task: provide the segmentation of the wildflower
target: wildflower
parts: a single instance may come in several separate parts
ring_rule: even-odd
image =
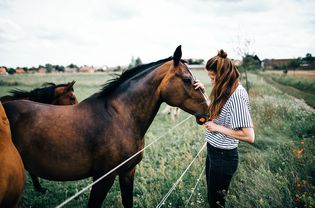
[[[291,153],[297,156],[301,156],[304,152],[304,149],[294,149],[290,151],[292,152]]]

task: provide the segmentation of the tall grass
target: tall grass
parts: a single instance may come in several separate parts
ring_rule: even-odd
[[[313,79],[292,77],[288,76],[283,76],[272,76],[272,79],[284,85],[287,85],[312,94],[315,95],[315,80]]]
[[[314,113],[305,110],[301,104],[264,81],[260,76],[250,74],[249,78],[252,84],[249,92],[252,116],[255,126],[256,140],[253,146],[242,142],[239,146],[240,160],[238,171],[233,179],[227,199],[227,207],[260,207],[264,208],[271,207],[315,207],[315,196],[314,179],[315,167],[314,160],[315,144],[315,118]],[[155,207],[169,190],[198,152],[204,143],[204,127],[195,124],[194,117],[189,120],[168,134],[145,151],[143,160],[137,166],[134,191],[134,207]],[[181,181],[175,190],[166,201],[164,207],[207,207],[205,175],[203,176],[190,202],[185,206],[200,173],[204,169],[205,151],[203,151]],[[46,195],[37,194],[33,189],[29,178],[28,178],[21,204],[22,207],[54,207],[90,183],[91,179],[69,182],[55,182],[41,179],[42,185],[50,190]],[[74,74],[70,75],[51,75],[31,78],[35,75],[17,77],[8,77],[5,82],[18,82],[21,89],[39,85],[45,81],[67,82],[76,79],[75,92],[81,100],[99,90],[101,86],[110,76],[102,75],[90,75]],[[145,137],[145,143],[148,144],[159,136],[163,135],[174,125],[168,115],[159,112]],[[118,181],[116,180],[102,207],[122,207]],[[85,192],[64,207],[86,207],[89,193]],[[206,84],[208,80],[206,72],[196,70],[195,75]],[[4,86],[6,91],[0,86],[0,94],[5,93],[13,86]],[[187,119],[188,113],[181,113],[179,120]],[[0,76],[0,82],[5,78]]]

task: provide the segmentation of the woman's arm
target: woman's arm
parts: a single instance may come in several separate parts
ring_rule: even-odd
[[[214,132],[218,132],[231,137],[250,143],[254,143],[255,138],[254,129],[252,128],[241,128],[240,130],[236,130],[230,129],[220,125],[216,124],[212,121],[210,121],[205,123],[206,128],[210,131]]]

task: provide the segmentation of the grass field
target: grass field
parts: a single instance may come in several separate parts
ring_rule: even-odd
[[[227,200],[227,207],[315,207],[315,180],[315,114],[306,110],[304,106],[265,81],[261,76],[250,74],[249,79],[252,84],[249,92],[252,116],[255,127],[256,140],[253,146],[242,142],[239,147],[240,159],[238,170],[232,182]],[[144,158],[137,167],[134,191],[134,207],[155,207],[162,199],[192,160],[204,143],[204,127],[196,125],[194,119],[190,119],[172,131],[167,132],[175,125],[168,116],[159,112],[145,137],[145,143],[148,144],[158,137],[165,134],[167,135],[145,151]],[[75,93],[80,101],[99,90],[106,80],[110,79],[113,75],[102,73],[98,74],[72,74],[26,75],[0,76],[0,97],[10,90],[17,87],[21,89],[29,89],[40,86],[42,82],[55,82],[60,83],[76,80]],[[207,207],[205,176],[203,175],[189,203],[187,201],[200,173],[204,168],[205,152],[204,150],[184,176],[174,191],[166,201],[164,207]],[[42,195],[35,192],[28,177],[20,207],[54,207],[90,183],[91,179],[69,182],[55,182],[41,179],[42,185],[50,190],[47,194]],[[102,207],[122,207],[118,182],[116,180]],[[86,207],[89,193],[87,191],[64,207]],[[194,71],[196,77],[204,83],[209,82],[205,71]],[[181,113],[179,121],[188,117],[188,113]]]
[[[276,71],[268,71],[260,74],[264,76],[265,80],[269,83],[275,86],[283,92],[303,100],[309,105],[313,108],[315,108],[315,71],[289,71],[288,74],[283,74],[282,72]]]

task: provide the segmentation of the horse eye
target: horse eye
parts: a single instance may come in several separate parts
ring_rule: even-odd
[[[182,78],[183,82],[186,84],[191,84],[192,83],[190,78]]]

